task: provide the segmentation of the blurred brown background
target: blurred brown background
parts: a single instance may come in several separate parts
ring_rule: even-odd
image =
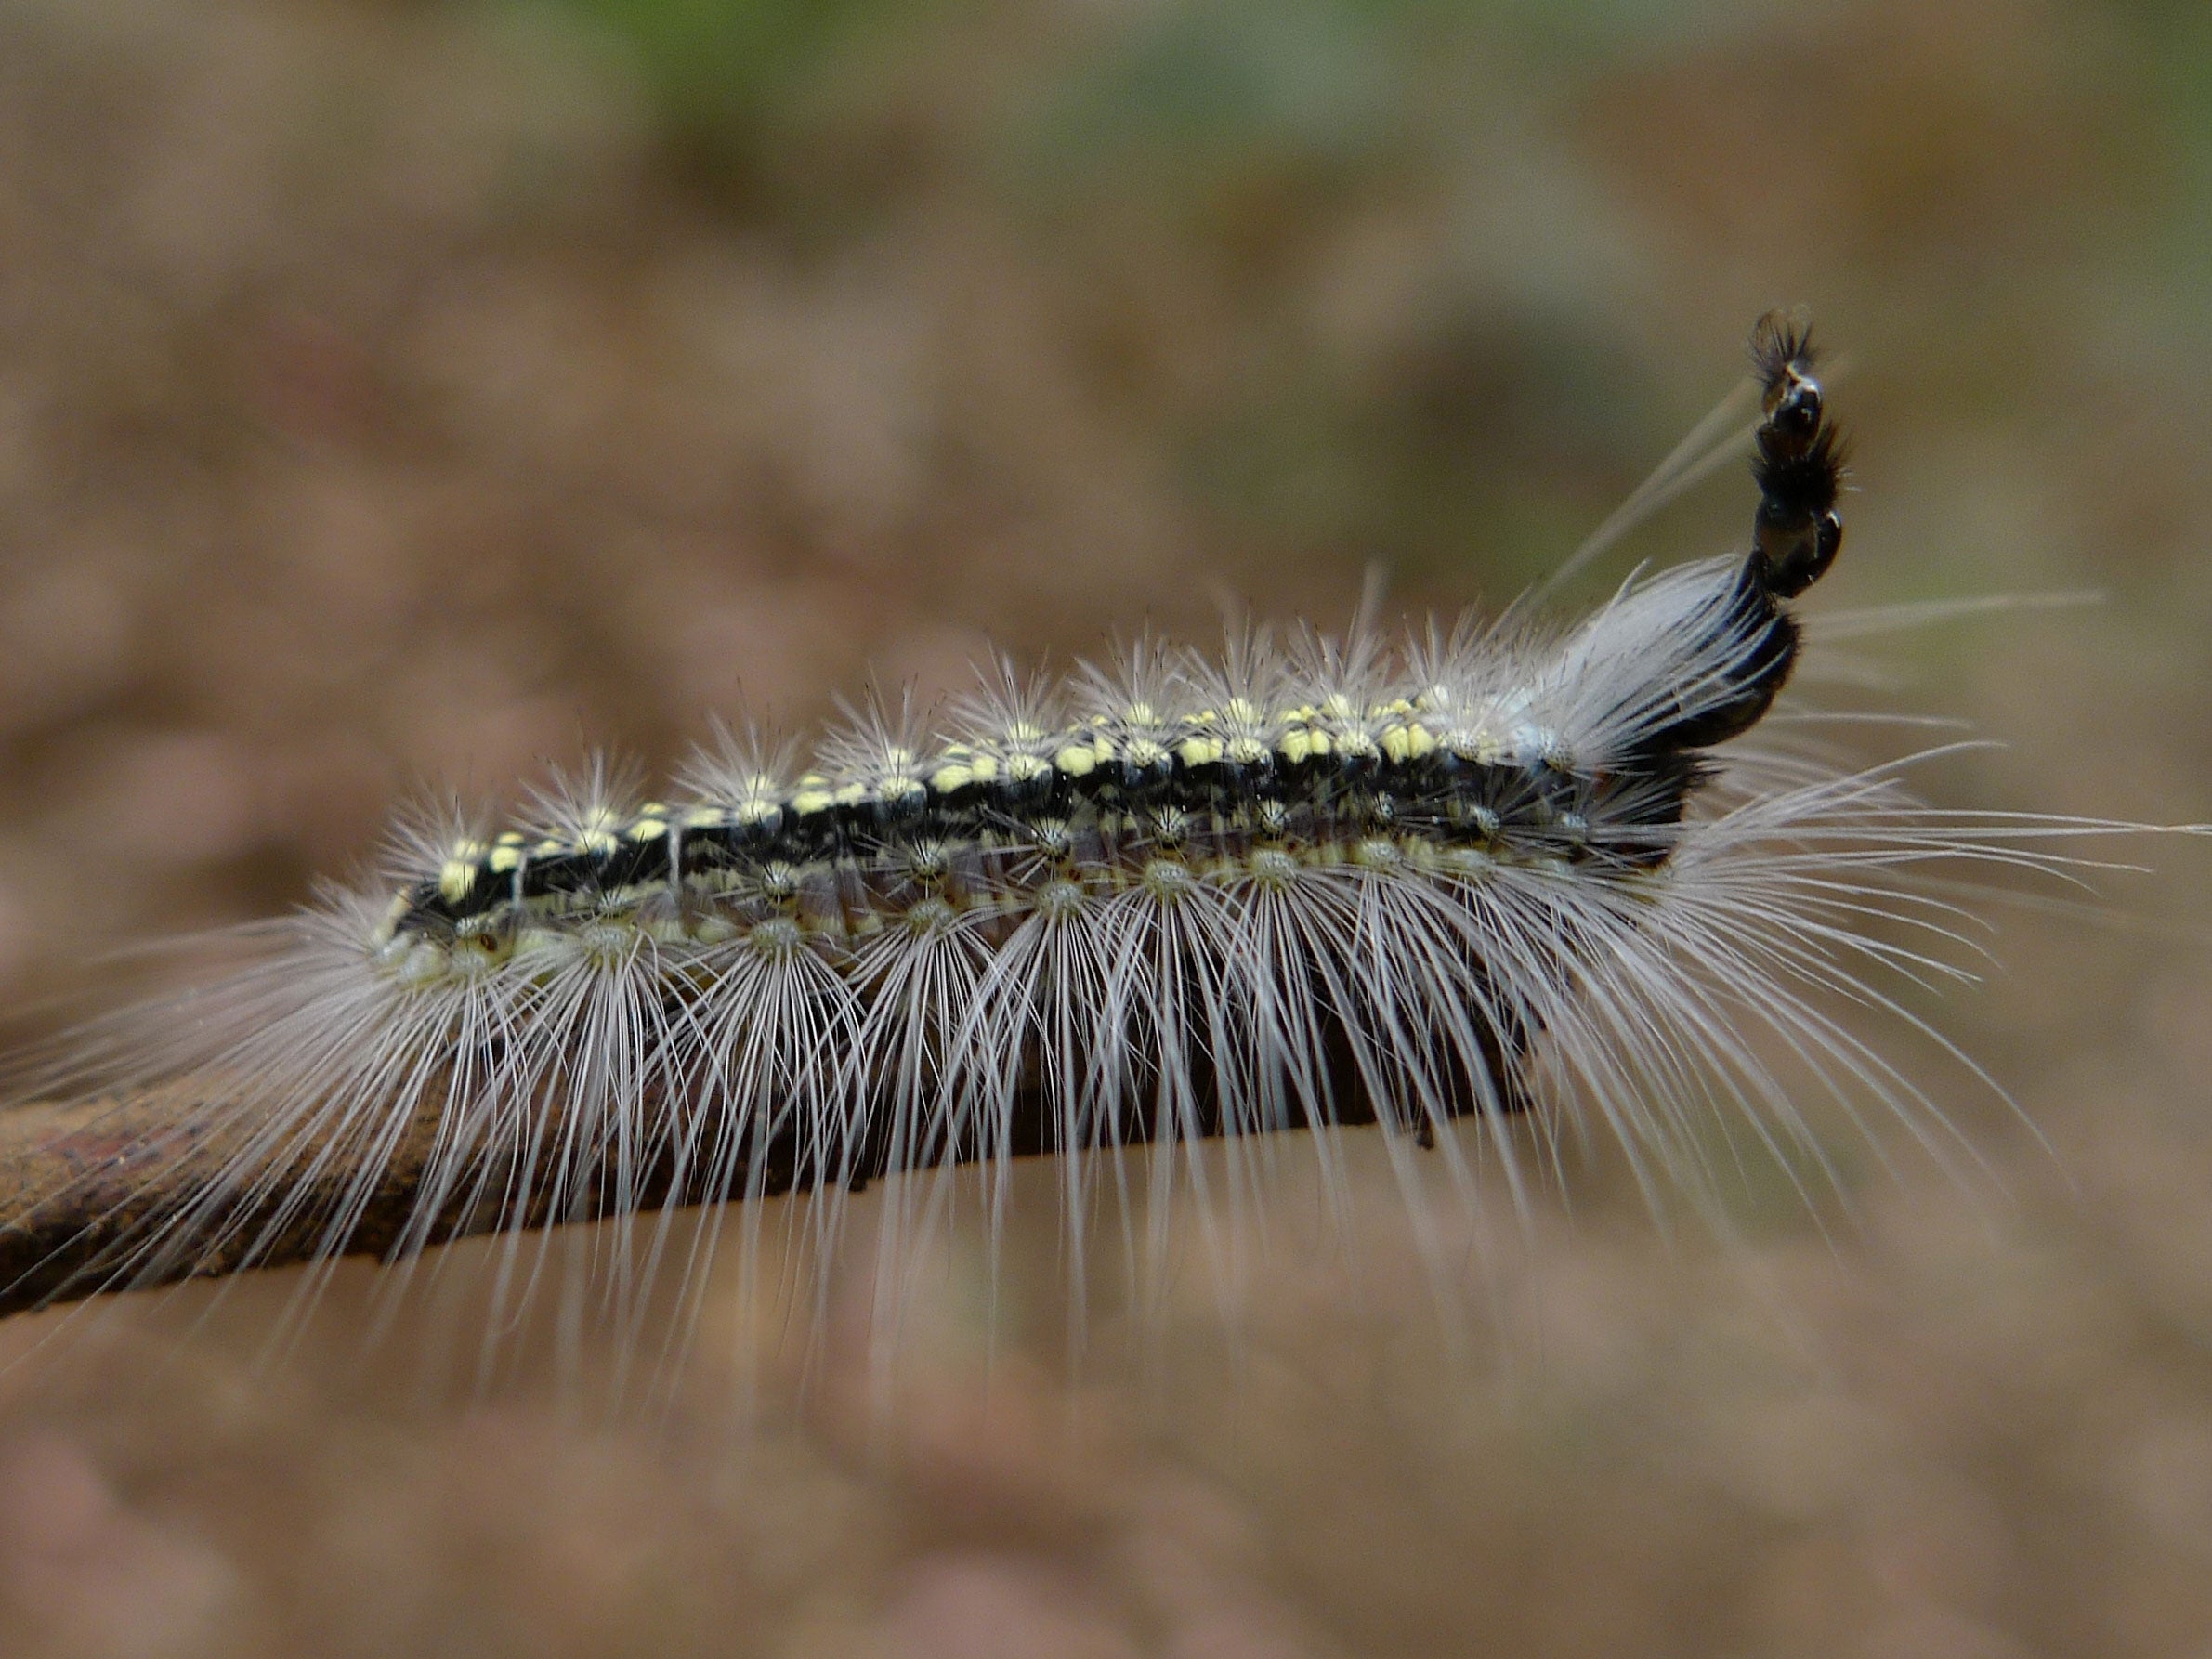
[[[1839,398],[1859,444],[1849,542],[1824,605],[2095,587],[2107,600],[1884,641],[1898,707],[1961,715],[2010,744],[1930,780],[1948,800],[2172,820],[2212,817],[2212,12],[2194,3],[1304,0],[953,5],[936,0],[0,0],[0,980],[30,1029],[110,945],[277,909],[371,854],[392,800],[431,783],[487,795],[604,742],[667,766],[740,693],[805,725],[864,672],[948,688],[987,636],[1062,662],[1146,620],[1201,629],[1232,594],[1277,615],[1342,614],[1374,560],[1407,607],[1506,597],[1561,559],[1733,382],[1753,316],[1800,300],[1851,362]],[[9,1653],[1101,1654],[2212,1655],[2212,1137],[2205,849],[2162,843],[2151,874],[2108,883],[2133,931],[2009,914],[1990,990],[1924,1006],[2010,1085],[2048,1143],[1969,1089],[1947,1101],[1993,1167],[1973,1187],[1841,1147],[1852,1215],[1747,1198],[1739,1247],[1659,1233],[1614,1170],[1466,1257],[1477,1311],[1456,1356],[1444,1344],[1378,1157],[1359,1239],[1306,1248],[1300,1152],[1282,1153],[1281,1231],[1253,1256],[1239,1342],[1218,1341],[1202,1269],[1148,1363],[1067,1369],[1050,1172],[1026,1174],[995,1325],[968,1237],[917,1316],[897,1404],[864,1403],[866,1359],[834,1338],[805,1393],[776,1361],[756,1430],[738,1436],[713,1367],[657,1423],[592,1417],[526,1379],[480,1402],[412,1388],[390,1347],[360,1358],[371,1275],[348,1274],[290,1362],[257,1361],[291,1284],[117,1304],[93,1364],[39,1318],[1,1326],[0,1650]],[[1734,468],[1647,526],[1593,578],[1739,542],[1752,497]]]

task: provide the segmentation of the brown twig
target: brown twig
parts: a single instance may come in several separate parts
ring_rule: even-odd
[[[170,1091],[151,1090],[94,1102],[18,1106],[0,1115],[0,1314],[18,1312],[123,1286],[147,1286],[233,1272],[243,1266],[287,1266],[326,1252],[316,1222],[329,1206],[312,1201],[296,1207],[299,1221],[271,1232],[250,1214],[190,1248],[137,1258],[130,1247],[164,1218],[182,1214],[199,1182],[220,1162],[207,1127],[213,1120]],[[401,1140],[342,1252],[382,1254],[401,1235],[412,1208],[431,1139],[426,1123]],[[334,1168],[307,1198],[334,1200],[357,1171]],[[492,1225],[495,1219],[455,1216],[435,1234],[442,1240]]]

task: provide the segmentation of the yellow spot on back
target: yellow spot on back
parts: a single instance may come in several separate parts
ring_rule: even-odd
[[[463,840],[454,844],[438,872],[438,887],[440,896],[450,903],[457,902],[466,895],[473,884],[482,858],[487,850],[483,843],[472,840]]]

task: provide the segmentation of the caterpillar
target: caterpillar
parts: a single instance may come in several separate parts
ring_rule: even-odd
[[[2106,820],[1936,810],[1912,795],[1903,762],[1846,765],[1769,721],[1806,645],[1796,604],[1839,556],[1846,458],[1807,329],[1775,312],[1753,331],[1755,516],[1745,550],[1631,578],[1583,620],[1559,627],[1526,604],[1388,635],[1367,607],[1342,633],[1234,622],[1211,652],[1143,634],[1060,684],[994,657],[939,716],[879,689],[850,704],[807,762],[756,725],[726,725],[660,799],[603,761],[547,787],[507,826],[444,806],[404,821],[381,878],[230,937],[243,960],[181,993],[97,1021],[17,1071],[67,1131],[22,1155],[0,1248],[7,1306],[362,1251],[400,1262],[462,1233],[501,1234],[518,1298],[537,1277],[511,1251],[534,1229],[806,1192],[821,1240],[832,1243],[844,1193],[896,1173],[1055,1154],[1067,1234],[1077,1254],[1100,1206],[1204,1189],[1199,1142],[1373,1126],[1410,1165],[1495,1157],[1517,1190],[1577,1132],[1609,1135],[1656,1194],[1708,1179],[1716,1134],[1787,1156],[1817,1148],[1809,1113],[1839,1106],[1877,1143],[1895,1128],[1942,1159],[1972,1156],[1926,1093],[1860,1026],[1880,1021],[1946,1045],[1906,995],[1970,976],[1955,959],[1976,872],[2069,877],[2065,838],[2145,829]],[[587,1268],[627,1297],[660,1274],[698,1282],[702,1248],[671,1248],[665,1228],[624,1234]]]

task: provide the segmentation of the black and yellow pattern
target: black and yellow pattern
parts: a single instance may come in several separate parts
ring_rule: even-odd
[[[1753,336],[1765,405],[1754,470],[1762,488],[1750,553],[1678,586],[1656,640],[1641,637],[1621,605],[1553,652],[1505,653],[1480,633],[1440,655],[1407,648],[1388,673],[1375,635],[1307,640],[1302,661],[1277,657],[1250,633],[1233,636],[1218,663],[1141,640],[1110,671],[1089,670],[1073,696],[1088,712],[1060,716],[1050,695],[996,664],[955,729],[926,752],[900,719],[871,708],[825,745],[822,767],[788,780],[751,767],[675,806],[586,801],[560,829],[461,839],[399,898],[377,946],[469,939],[473,955],[504,950],[528,931],[587,917],[632,920],[673,937],[720,936],[779,919],[821,939],[874,933],[915,907],[1025,913],[1048,882],[1109,891],[1181,866],[1194,881],[1247,880],[1262,849],[1318,866],[1482,857],[1598,867],[1626,875],[1664,863],[1701,772],[1698,754],[1755,725],[1789,674],[1800,640],[1784,604],[1824,572],[1836,553],[1841,455],[1802,333],[1769,317]]]

